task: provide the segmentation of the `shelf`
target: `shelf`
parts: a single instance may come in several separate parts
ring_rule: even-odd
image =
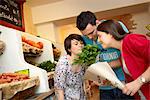
[[[29,63],[25,61],[25,57],[23,56],[34,56],[34,57],[27,57],[29,58],[34,62],[38,64],[39,63],[41,63],[45,61],[51,60],[52,62],[54,61],[53,56],[52,43],[49,41],[45,39],[40,38],[28,33],[23,32],[16,30],[3,26],[0,25],[0,29],[1,33],[0,36],[0,40],[4,42],[6,46],[5,50],[4,51],[3,55],[0,56],[1,57],[0,62],[0,66],[3,66],[1,67],[0,68],[0,73],[6,73],[8,72],[13,73],[19,70],[22,70],[29,69],[30,73],[30,77],[34,77],[38,76],[39,78],[39,84],[36,89],[35,93],[40,93],[47,92],[50,90],[48,80],[47,71],[45,70],[30,64]],[[37,48],[29,45],[22,42],[22,36],[26,37],[29,40],[31,40],[37,43],[39,42],[39,41],[43,43],[43,45],[44,45],[42,49]],[[23,50],[23,45],[24,43],[24,46],[28,46],[30,48],[34,48],[32,49],[27,49],[27,48]],[[35,57],[36,56],[34,55],[38,56],[39,57]],[[25,51],[25,55],[24,54]]]
[[[12,97],[16,95],[14,94],[20,93],[18,92],[24,91],[35,86],[38,86],[39,84],[39,78],[37,77],[31,77],[31,78],[26,80],[15,82],[8,83],[0,84],[0,88],[2,92],[2,98],[5,99],[10,99],[15,97]],[[23,94],[26,95],[28,94]]]
[[[41,94],[37,94],[37,95],[32,96],[32,97],[28,98],[29,100],[51,100],[52,99],[52,100],[54,99],[54,100],[57,100],[55,99],[55,94],[54,94],[55,91],[54,88],[52,89],[49,92],[41,93]],[[50,99],[51,96],[52,98]],[[54,98],[52,99],[52,98]],[[48,99],[47,99],[48,98]]]

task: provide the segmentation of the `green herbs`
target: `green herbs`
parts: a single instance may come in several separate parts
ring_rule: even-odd
[[[47,71],[48,72],[53,71],[56,65],[54,62],[53,64],[50,60],[48,61],[43,62],[36,67],[39,67]]]
[[[97,55],[100,53],[99,49],[97,45],[87,45],[81,50],[83,51],[79,54],[77,55],[80,56],[76,59],[74,59],[74,63],[72,64],[76,65],[77,64],[85,66],[89,66],[94,63],[95,63]]]

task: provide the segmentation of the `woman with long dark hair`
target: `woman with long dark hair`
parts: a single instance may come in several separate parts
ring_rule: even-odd
[[[112,47],[120,50],[122,55],[122,62],[124,73],[125,73],[126,81],[127,82],[124,88],[123,87],[123,91],[125,94],[133,96],[134,95],[137,99],[138,97],[138,93],[144,97],[145,99],[150,100],[150,59],[150,40],[148,40],[146,36],[141,34],[135,34],[127,32],[124,29],[118,22],[119,21],[111,20],[107,20],[98,25],[97,29],[99,32],[98,31],[99,38],[102,42],[102,46],[105,48]]]

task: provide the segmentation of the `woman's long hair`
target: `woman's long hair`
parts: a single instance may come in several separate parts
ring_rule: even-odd
[[[104,21],[98,25],[97,30],[100,31],[108,33],[106,34],[110,34],[117,40],[121,40],[128,34],[130,33],[128,32],[126,32],[123,28],[121,24],[117,21],[113,20],[108,20]]]

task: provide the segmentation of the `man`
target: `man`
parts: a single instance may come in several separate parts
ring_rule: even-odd
[[[86,12],[82,12],[77,16],[76,25],[79,30],[80,30],[83,35],[83,38],[86,44],[96,45],[94,44],[98,45],[100,50],[101,50],[101,54],[99,56],[100,60],[98,61],[107,61],[109,64],[113,69],[116,75],[120,81],[124,81],[125,80],[123,72],[120,66],[121,66],[120,60],[119,60],[121,55],[119,50],[113,48],[103,49],[100,43],[99,41],[98,43],[97,32],[97,26],[100,22],[100,20],[99,22],[93,12],[88,11],[84,11]],[[109,85],[105,85],[107,86],[101,86],[99,87],[100,91],[100,99],[103,100],[114,99],[112,100],[117,99],[132,99],[133,97],[128,96],[124,94],[123,94],[121,90],[117,88],[115,88]]]

